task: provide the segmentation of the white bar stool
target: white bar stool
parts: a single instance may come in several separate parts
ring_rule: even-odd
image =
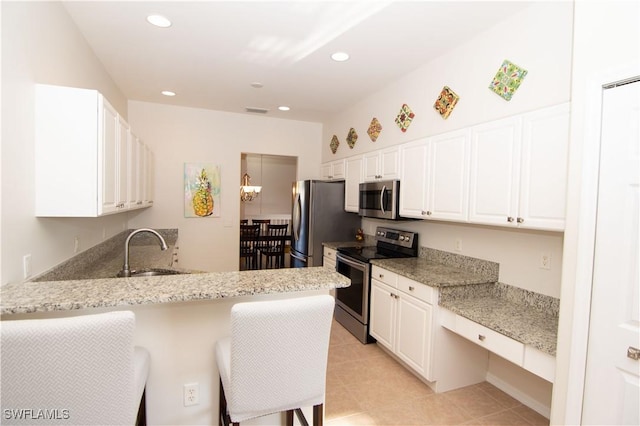
[[[135,317],[132,311],[121,311],[101,314],[52,319],[8,320],[0,322],[1,348],[1,372],[3,424],[24,424],[123,425],[146,424],[145,405],[145,386],[149,371],[150,357],[147,350],[133,345]]]
[[[286,411],[286,425],[293,425],[293,412],[303,425],[308,424],[300,408],[313,406],[313,425],[322,426],[329,339],[335,299],[328,295],[316,296],[272,301],[240,303],[233,306],[231,312],[231,336],[216,342],[216,359],[220,375],[220,425],[237,424],[242,421],[269,414]]]

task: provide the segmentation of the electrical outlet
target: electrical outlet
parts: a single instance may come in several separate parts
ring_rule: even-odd
[[[199,384],[197,383],[184,384],[183,394],[184,406],[191,406],[199,404]]]
[[[78,236],[75,236],[74,239],[74,253],[78,253],[79,249],[80,241]]]
[[[551,254],[547,252],[543,252],[540,257],[539,268],[542,269],[550,270],[551,266]]]
[[[24,279],[26,279],[30,277],[32,273],[31,270],[32,270],[31,265],[31,254],[26,254],[28,255],[23,256],[23,275]]]
[[[460,239],[456,239],[455,244],[455,250],[459,252],[463,251],[462,250],[462,240]]]

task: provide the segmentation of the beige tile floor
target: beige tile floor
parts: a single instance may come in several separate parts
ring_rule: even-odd
[[[436,394],[425,384],[418,379],[375,344],[363,345],[359,342],[339,324],[334,321],[332,328],[327,375],[327,386],[325,406],[325,422],[326,426],[348,425],[549,425],[548,420],[487,382],[440,394]]]

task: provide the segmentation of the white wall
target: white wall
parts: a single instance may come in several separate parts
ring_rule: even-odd
[[[240,204],[239,191],[241,172],[241,153],[253,153],[268,152],[274,155],[298,157],[298,179],[307,179],[319,175],[321,124],[278,119],[266,117],[130,101],[129,106],[129,121],[139,137],[153,149],[155,155],[156,189],[154,207],[131,215],[130,227],[179,228],[180,266],[191,269],[211,271],[229,271],[238,269]],[[221,217],[184,218],[183,205],[183,166],[185,162],[209,162],[221,165]]]
[[[596,109],[600,100],[602,84],[614,82],[620,79],[640,75],[640,3],[636,1],[595,0],[591,1],[580,0],[575,3],[573,63],[572,76],[572,111],[569,180],[562,283],[556,376],[553,397],[552,424],[581,424],[581,416],[588,329],[598,174],[600,111]]]
[[[487,30],[473,39],[383,88],[344,111],[338,113],[324,125],[322,141],[323,161],[347,157],[484,122],[569,101],[571,81],[573,2],[541,2]],[[419,232],[420,245],[455,253],[455,239],[462,239],[462,254],[500,263],[500,282],[558,298],[560,294],[563,233],[516,230],[505,228],[430,221],[398,222],[397,227]],[[550,409],[552,385],[518,368],[507,367],[498,357],[492,356],[489,369],[489,379],[520,389],[521,395],[539,410],[548,413]],[[528,74],[511,101],[507,102],[487,88],[504,58],[528,70]],[[459,103],[446,121],[432,108],[437,97],[445,84],[460,96]],[[402,133],[394,121],[402,103],[407,103],[416,115],[406,133]],[[374,144],[365,132],[373,116],[379,119],[384,129]],[[551,252],[552,261],[551,270],[539,269],[539,259],[542,252]],[[355,127],[359,137],[354,149],[349,149],[345,139],[350,127]],[[390,223],[367,219],[362,222],[366,233],[373,234],[374,226]],[[341,143],[336,155],[331,154],[329,143],[335,133]]]
[[[2,160],[2,199],[1,236],[2,254],[0,271],[2,284],[23,281],[22,256],[32,254],[32,270],[34,274],[44,271],[74,255],[74,237],[79,237],[81,252],[126,228],[127,215],[116,215],[99,219],[34,218],[34,84],[44,83],[96,89],[103,93],[121,114],[127,115],[126,100],[95,56],[61,4],[56,2],[1,2],[2,14]]]
[[[374,150],[527,111],[568,101],[570,97],[572,22],[572,2],[542,2],[485,31],[466,43],[397,80],[344,111],[337,112],[332,119],[325,123],[322,142],[322,158],[324,162]],[[505,101],[487,88],[505,58],[528,70],[528,74],[510,102]],[[432,106],[445,84],[461,97],[448,119],[443,120]],[[403,103],[408,104],[416,115],[407,131],[403,134],[394,121]],[[377,117],[383,129],[376,142],[372,143],[366,132],[373,117]],[[349,149],[345,139],[351,126],[355,128],[359,136],[354,149]],[[338,136],[340,145],[335,155],[330,152],[329,143],[334,134]]]

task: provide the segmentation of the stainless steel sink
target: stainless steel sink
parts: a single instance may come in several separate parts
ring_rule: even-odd
[[[176,270],[171,269],[155,268],[140,269],[142,270],[131,271],[131,277],[157,276],[168,275],[188,274],[188,272],[184,272]],[[118,278],[122,276],[121,274],[118,274]]]

